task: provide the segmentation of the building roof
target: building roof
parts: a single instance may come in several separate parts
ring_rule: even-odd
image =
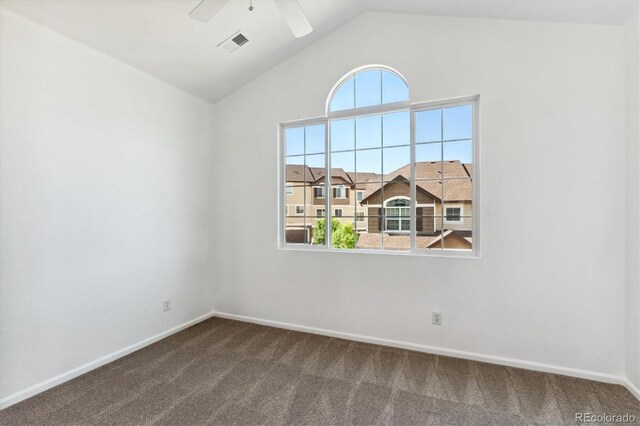
[[[442,162],[416,162],[416,185],[421,189],[427,192],[437,199],[447,201],[463,201],[472,200],[473,187],[471,179],[472,170],[472,164],[463,164],[458,160],[453,160]],[[368,172],[346,172],[341,168],[332,168],[332,177],[338,177],[364,191],[363,201],[381,188],[381,182],[388,182],[404,178],[407,182],[410,177],[410,166],[406,165],[386,175],[381,175]],[[301,165],[286,165],[287,182],[301,182],[312,183],[324,178],[325,168],[309,167]],[[443,174],[445,178],[443,190]]]
[[[356,248],[361,249],[380,249],[382,241],[385,250],[409,250],[411,242],[409,235],[391,235],[384,233],[362,233],[359,236]],[[416,247],[420,249],[436,249],[440,247],[442,237],[446,240],[450,238],[456,238],[462,241],[466,241],[471,250],[472,238],[463,236],[461,232],[449,230],[447,230],[442,234],[438,233],[437,235],[429,236],[416,236]]]
[[[286,182],[313,182],[313,177],[307,166],[301,165],[292,165],[288,164],[286,167]]]
[[[473,164],[469,163],[464,163],[463,165],[466,170],[469,177],[472,177],[473,175]]]
[[[357,189],[366,189],[366,183],[369,181],[374,181],[378,182],[382,181],[382,175],[374,173],[368,172],[347,172],[347,173],[351,180],[356,186]]]
[[[439,200],[443,199],[446,201],[461,201],[472,200],[473,186],[467,169],[459,160],[441,162],[416,162],[416,185]],[[410,166],[406,165],[384,176],[384,181],[389,182],[403,178],[408,182],[410,178]],[[380,183],[373,183],[369,181],[363,198],[363,202],[380,188]],[[444,194],[442,180],[443,173],[446,179],[444,182]]]
[[[350,184],[354,184],[350,176],[341,168],[332,168],[331,171],[332,178],[338,177]],[[325,177],[325,169],[323,168],[310,167],[310,171],[311,170],[314,177],[314,182],[315,182]]]

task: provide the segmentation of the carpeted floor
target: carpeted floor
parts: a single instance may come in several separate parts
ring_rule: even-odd
[[[1,425],[87,425],[94,424],[125,425],[155,424],[159,425],[304,424],[405,424],[410,425],[575,424],[575,412],[619,414],[632,413],[640,423],[640,403],[621,386],[361,343],[216,318],[212,318],[150,346],[0,412]]]

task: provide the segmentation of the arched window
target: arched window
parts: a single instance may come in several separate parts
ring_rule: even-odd
[[[401,75],[390,68],[381,66],[367,66],[354,71],[343,77],[332,91],[329,97],[327,112],[331,113],[388,104],[400,104],[409,102],[409,91],[407,83]]]
[[[406,251],[421,253],[449,250],[465,250],[474,252],[477,245],[477,204],[474,199],[477,192],[477,96],[410,104],[409,84],[400,73],[385,65],[369,65],[352,70],[336,82],[326,98],[326,116],[281,123],[280,169],[280,246],[289,246],[302,226],[307,232],[303,241],[296,240],[297,245],[311,249],[349,249]],[[300,216],[293,216],[285,207],[287,181],[299,187],[289,198],[289,204],[310,205]],[[443,242],[452,232],[456,232],[455,241]],[[308,215],[306,211],[314,211],[316,215]]]
[[[408,197],[394,197],[385,201],[384,205],[385,207],[385,229],[388,231],[410,231],[410,214],[411,202]]]

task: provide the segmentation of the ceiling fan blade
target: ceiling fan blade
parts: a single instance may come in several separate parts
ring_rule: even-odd
[[[229,0],[202,0],[189,14],[192,18],[199,21],[204,23],[208,22],[227,4]]]
[[[297,0],[273,0],[282,14],[286,22],[297,39],[305,36],[313,31],[313,29],[303,12]]]

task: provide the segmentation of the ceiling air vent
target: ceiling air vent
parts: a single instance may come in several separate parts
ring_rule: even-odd
[[[235,51],[241,46],[245,44],[249,41],[240,31],[238,31],[232,35],[219,44],[218,47],[222,47],[230,53]]]

